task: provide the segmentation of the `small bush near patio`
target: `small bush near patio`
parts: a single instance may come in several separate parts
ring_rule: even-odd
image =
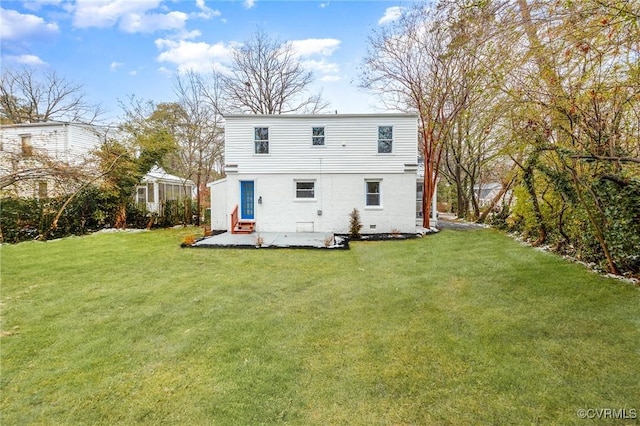
[[[46,424],[219,424],[228,425],[287,424],[313,425],[430,424],[632,424],[640,414],[640,289],[627,283],[601,277],[552,255],[526,247],[493,230],[446,231],[420,239],[390,242],[353,242],[350,250],[186,250],[179,245],[195,228],[130,233],[103,233],[48,242],[31,242],[1,247],[2,317],[0,399],[3,425]],[[590,422],[579,417],[583,410],[623,410],[628,419],[596,418]]]

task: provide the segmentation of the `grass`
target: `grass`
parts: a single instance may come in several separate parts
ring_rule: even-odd
[[[312,425],[343,424],[585,424],[576,414],[578,409],[626,409],[626,417],[640,416],[640,289],[616,280],[603,278],[554,256],[525,247],[492,230],[446,231],[418,240],[352,243],[350,251],[182,249],[178,246],[191,229],[123,234],[102,234],[42,243],[28,243],[1,247],[2,315],[0,402],[2,424],[289,424]],[[594,422],[628,424],[639,419],[608,419]]]

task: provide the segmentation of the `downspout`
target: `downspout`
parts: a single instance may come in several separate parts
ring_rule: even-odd
[[[317,214],[319,211],[322,215],[324,213],[323,210],[323,206],[322,185],[323,172],[322,163],[322,158],[319,158],[319,166],[318,193],[320,197],[319,204],[319,208]]]

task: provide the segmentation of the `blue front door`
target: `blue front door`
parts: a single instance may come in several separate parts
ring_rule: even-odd
[[[240,181],[241,189],[240,193],[241,201],[241,219],[254,220],[254,181]]]

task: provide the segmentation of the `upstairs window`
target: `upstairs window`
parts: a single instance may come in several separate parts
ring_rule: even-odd
[[[325,128],[323,127],[313,127],[312,130],[312,145],[315,146],[324,146],[325,144]]]
[[[254,127],[254,132],[255,154],[269,154],[269,129],[266,127]]]
[[[311,199],[315,198],[315,181],[296,181],[296,199]]]
[[[379,180],[371,181],[365,181],[366,201],[365,205],[371,207],[377,207],[381,206],[381,183]]]
[[[393,126],[378,126],[378,153],[392,153],[393,131]]]
[[[31,135],[21,135],[21,152],[24,157],[31,157],[33,154],[33,149],[31,143]]]

